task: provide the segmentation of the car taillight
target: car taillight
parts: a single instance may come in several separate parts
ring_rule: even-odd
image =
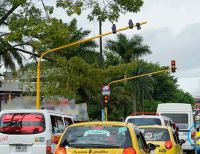
[[[126,148],[125,148],[123,152],[123,154],[136,154],[136,152],[134,148],[130,147]]]
[[[61,136],[53,136],[52,141],[53,142],[51,143],[58,144],[60,137]]]
[[[67,154],[67,152],[65,148],[63,147],[58,147],[55,152],[55,154]]]
[[[170,149],[174,146],[173,145],[171,141],[166,141],[165,143],[165,147],[166,149]]]
[[[51,144],[50,140],[47,140],[46,143],[46,154],[51,154]]]

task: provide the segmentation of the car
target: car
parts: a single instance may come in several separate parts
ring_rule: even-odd
[[[162,153],[169,154],[183,154],[182,144],[186,142],[182,139],[180,140],[176,131],[170,127],[164,126],[157,126],[153,125],[155,126],[141,126],[139,127],[144,136],[147,143],[152,143],[156,146],[156,150],[152,153],[156,154],[160,154]]]
[[[190,153],[194,153],[194,148],[195,148],[193,139],[194,135],[193,135],[195,130],[194,127],[194,121],[193,112],[191,104],[181,103],[160,103],[162,104],[158,104],[157,111],[160,115],[166,116],[173,120],[176,124],[177,127],[179,127],[179,135],[182,139],[186,140],[186,143],[182,145],[183,148],[185,152]]]
[[[26,153],[33,154],[37,153],[46,154],[52,154],[55,150],[57,142],[58,144],[59,139],[67,126],[71,125],[76,119],[75,117],[69,116],[65,114],[47,110],[22,109],[15,110],[5,110],[0,113],[0,154],[19,153]]]
[[[149,154],[151,150],[155,150],[156,146],[151,143],[147,144],[142,134],[138,128],[131,123],[119,122],[86,122],[84,123],[74,124],[69,126],[65,131],[62,136],[57,146],[57,148],[54,154],[68,154],[87,153],[116,154]]]
[[[171,119],[167,117],[163,116],[155,115],[145,115],[147,114],[141,115],[133,115],[133,114],[129,116],[125,119],[125,122],[127,122],[135,124],[137,126],[153,125],[169,126],[172,126],[172,122],[173,123]]]

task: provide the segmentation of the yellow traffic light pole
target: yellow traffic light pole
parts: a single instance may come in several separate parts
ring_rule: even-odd
[[[37,82],[36,97],[36,109],[40,109],[40,77],[41,71],[40,73],[41,67],[41,60],[49,53],[64,49],[70,47],[86,42],[99,38],[105,36],[112,34],[114,33],[112,32],[109,32],[105,33],[101,35],[96,36],[82,40],[75,42],[62,46],[61,46],[57,48],[51,49],[41,54],[40,58],[38,59],[37,66]],[[130,29],[130,27],[128,26],[117,30],[116,31],[116,32],[120,32],[125,30]],[[143,25],[147,23],[148,22],[143,22],[139,23],[139,25]],[[131,28],[134,28],[132,27],[137,27],[137,25],[133,25]]]
[[[157,74],[166,72],[170,70],[169,68],[167,69],[166,69],[154,72],[143,74],[135,76],[125,78],[117,80],[112,81],[107,85],[110,86],[112,84],[120,82],[134,79],[146,76]],[[107,122],[108,112],[108,108],[107,105],[104,109],[105,113],[105,119]]]
[[[169,71],[171,69],[167,68],[169,69],[166,69],[154,72],[143,74],[135,76],[130,77],[117,80],[111,82],[107,85],[109,86],[114,83],[116,83],[129,80],[138,78],[151,75],[157,74]]]

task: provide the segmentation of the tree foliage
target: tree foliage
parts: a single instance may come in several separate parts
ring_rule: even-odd
[[[107,20],[112,21],[112,22],[117,20],[119,18],[120,14],[120,13],[133,12],[138,12],[143,4],[143,0],[112,0],[108,1],[100,0],[72,0],[57,0],[57,6],[66,9],[66,13],[69,15],[71,15],[75,14],[79,15],[81,14],[83,10],[89,10],[88,16],[87,17],[90,21],[95,19],[103,21]]]
[[[150,47],[143,43],[143,39],[140,35],[135,35],[129,38],[123,34],[118,34],[116,40],[108,40],[106,43],[105,60],[101,69],[99,66],[99,55],[96,51],[97,44],[92,41],[69,48],[56,53],[49,54],[42,63],[41,88],[42,96],[76,98],[77,102],[87,102],[89,114],[92,119],[100,119],[101,115],[101,109],[103,108],[101,92],[101,86],[106,85],[112,81],[128,77],[161,70],[166,68],[154,63],[150,63],[140,59],[144,55],[151,54]],[[49,49],[55,48],[76,41],[83,39],[89,35],[90,31],[78,28],[76,19],[71,20],[69,23],[65,23],[61,20],[51,16],[55,9],[52,6],[38,7],[36,0],[2,0],[0,3],[0,61],[7,69],[16,70],[16,63],[23,67],[23,57],[22,53],[30,54],[32,59],[37,60],[41,53]],[[193,103],[194,101],[191,95],[180,90],[177,84],[177,79],[168,72],[160,74],[140,78],[133,80],[120,82],[111,85],[111,95],[109,101],[109,120],[118,120],[125,117],[134,111],[155,111],[158,103],[174,102]],[[103,21],[108,20],[113,22],[119,18],[120,13],[133,12],[138,12],[143,3],[143,0],[112,0],[104,4],[104,1],[94,0],[57,0],[57,6],[65,9],[68,15],[81,14],[83,10],[89,10],[88,19],[91,20],[97,19]],[[24,69],[31,79],[36,75],[36,63],[32,63],[27,65]],[[30,80],[30,89],[35,89],[32,83],[33,80]]]

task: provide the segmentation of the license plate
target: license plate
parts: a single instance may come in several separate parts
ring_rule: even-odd
[[[16,152],[27,152],[27,146],[17,145],[15,149]]]

